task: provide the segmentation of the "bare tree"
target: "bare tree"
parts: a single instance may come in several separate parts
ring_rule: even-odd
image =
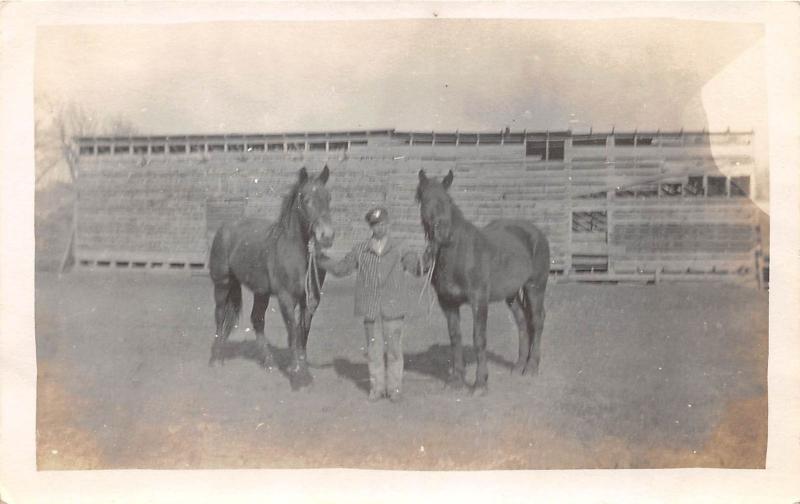
[[[76,103],[58,104],[44,96],[36,96],[35,128],[36,154],[36,180],[37,184],[49,173],[61,164],[59,163],[63,160],[69,172],[70,180],[75,182],[79,150],[73,139],[77,137],[87,137],[100,135],[117,136],[132,136],[137,134],[137,129],[133,123],[122,116],[118,115],[105,119],[98,118],[97,114]]]
[[[119,114],[106,120],[102,129],[103,133],[110,136],[127,137],[138,135],[139,132],[133,123],[122,115]]]

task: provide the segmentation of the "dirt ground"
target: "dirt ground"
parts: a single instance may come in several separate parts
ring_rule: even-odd
[[[416,304],[421,282],[412,283],[412,311],[406,334],[405,402],[367,402],[368,374],[363,352],[362,324],[352,316],[352,280],[329,280],[310,335],[309,356],[315,381],[313,387],[294,393],[283,370],[267,373],[248,357],[250,295],[246,292],[242,323],[232,337],[242,356],[215,368],[207,366],[214,329],[211,282],[205,277],[128,273],[77,272],[63,275],[36,273],[36,330],[38,365],[37,454],[39,469],[206,468],[294,468],[335,467],[397,469],[525,469],[715,467],[764,468],[767,433],[767,293],[750,287],[721,284],[598,285],[550,283],[540,374],[535,377],[512,377],[509,372],[516,354],[516,329],[505,305],[491,305],[489,323],[489,396],[479,397],[443,389],[450,351],[444,322],[437,305],[428,313],[427,300]],[[285,332],[274,300],[267,316],[267,335],[282,367],[288,363]],[[465,308],[461,318],[465,344],[471,345],[471,317]],[[474,379],[474,355],[469,350],[468,380]]]

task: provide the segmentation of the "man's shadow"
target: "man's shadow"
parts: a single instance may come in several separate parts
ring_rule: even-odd
[[[404,353],[404,371],[414,372],[431,377],[445,384],[448,378],[452,360],[452,351],[450,345],[433,344],[426,351],[415,353]],[[333,362],[334,369],[338,376],[351,380],[361,390],[369,393],[369,374],[367,362],[354,362],[344,358],[335,358]],[[487,351],[488,361],[499,365],[511,371],[514,363],[493,352]],[[463,350],[466,366],[476,363],[476,352],[472,346],[464,346]]]

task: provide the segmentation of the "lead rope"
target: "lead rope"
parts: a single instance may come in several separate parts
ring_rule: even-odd
[[[425,276],[425,280],[418,299],[418,304],[420,303],[425,292],[428,291],[429,302],[428,305],[428,317],[429,320],[434,302],[433,294],[429,287],[432,281],[432,277],[436,266],[436,257],[434,253],[432,255],[431,265]],[[424,270],[424,262],[421,257],[419,261],[421,271]],[[426,246],[426,251],[430,249],[430,242]]]
[[[313,239],[308,242],[308,265],[305,277],[305,284],[306,306],[311,306],[312,295],[317,301],[321,296],[321,284],[319,277],[318,264],[315,251],[315,242]],[[315,287],[317,291],[312,291]],[[315,296],[318,292],[319,297]]]

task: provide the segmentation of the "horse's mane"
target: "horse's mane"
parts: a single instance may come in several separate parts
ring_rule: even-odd
[[[463,213],[460,208],[455,202],[448,191],[443,189],[444,197],[451,207],[451,213],[455,218],[463,221],[467,221]],[[415,197],[416,202],[420,204],[422,197],[422,187],[418,185]]]
[[[292,211],[300,189],[302,185],[300,180],[297,180],[291,187],[288,193],[283,198],[277,224],[281,229],[285,229],[288,227]]]

